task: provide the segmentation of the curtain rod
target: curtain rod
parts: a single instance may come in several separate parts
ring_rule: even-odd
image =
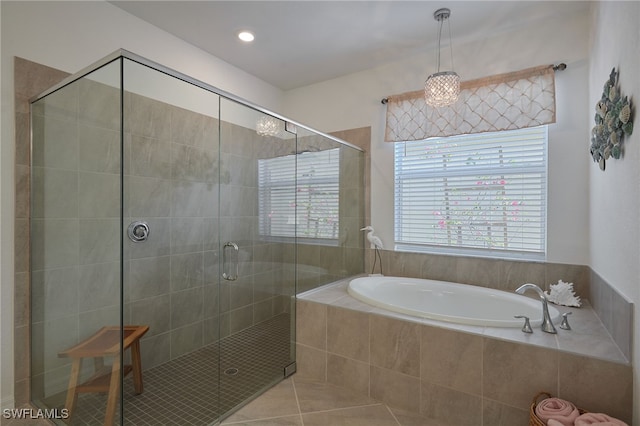
[[[556,65],[553,65],[553,70],[556,71],[562,71],[566,69],[567,67],[568,66],[564,63],[560,63]],[[382,104],[387,104],[388,102],[388,98],[383,98],[381,101]]]

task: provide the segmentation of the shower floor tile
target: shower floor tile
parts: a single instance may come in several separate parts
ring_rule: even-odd
[[[138,426],[153,425],[209,425],[214,423],[221,414],[229,412],[260,391],[273,385],[284,373],[284,368],[290,361],[290,314],[283,314],[222,339],[220,346],[213,344],[143,372],[144,392],[135,396],[131,374],[124,382],[124,412],[125,424]],[[80,393],[71,425],[103,425],[107,395],[96,393]],[[45,401],[48,407],[62,408],[66,394],[58,394]],[[219,393],[218,382],[223,391]]]

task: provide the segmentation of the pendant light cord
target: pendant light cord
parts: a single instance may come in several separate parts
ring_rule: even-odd
[[[440,72],[440,66],[441,46],[441,36],[443,23],[443,19],[439,19],[440,23],[439,31],[438,36],[438,45],[437,64],[437,71],[435,72]]]
[[[441,56],[441,38],[444,21],[447,20],[449,36],[450,54],[451,68],[452,72],[454,70],[452,45],[451,38],[451,28],[449,18],[443,16],[438,19],[440,24],[438,35],[438,42],[437,65],[437,71],[435,72],[440,72]]]
[[[451,36],[451,28],[449,19],[447,19],[448,28],[449,32],[449,41],[450,47],[451,65],[451,71],[453,71],[455,69],[453,61],[452,39]]]

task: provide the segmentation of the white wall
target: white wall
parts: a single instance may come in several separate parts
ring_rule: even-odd
[[[590,265],[597,273],[634,304],[634,346],[633,351],[635,404],[634,409],[634,425],[640,425],[640,374],[638,370],[640,366],[640,222],[638,214],[640,210],[640,122],[638,118],[638,101],[640,97],[640,30],[637,25],[640,20],[640,2],[599,2],[593,10],[589,84],[589,127],[593,126],[594,105],[602,96],[602,88],[613,66],[619,71],[619,86],[623,94],[630,96],[633,102],[636,128],[631,136],[624,143],[624,156],[622,160],[608,161],[605,173],[593,165],[589,169],[590,189]]]
[[[557,123],[549,126],[549,168],[548,261],[562,263],[588,264],[588,135],[587,124],[588,44],[589,16],[586,12],[579,16],[566,16],[512,32],[459,45],[453,42],[455,69],[465,80],[522,69],[532,66],[562,62],[568,65],[567,70],[556,74],[557,90]],[[326,132],[368,126],[372,127],[371,168],[371,180],[372,224],[387,247],[393,247],[393,145],[384,141],[385,108],[379,101],[389,95],[420,89],[427,75],[434,71],[434,51],[398,62],[286,92],[284,102],[286,115]],[[456,27],[452,21],[454,36]]]
[[[13,405],[13,268],[14,184],[14,160],[13,57],[17,56],[71,73],[75,73],[118,49],[123,48],[274,111],[282,111],[282,91],[245,72],[214,57],[105,2],[100,1],[42,2],[4,1],[0,3],[1,31],[1,79],[0,208],[0,339],[0,403],[2,408]]]

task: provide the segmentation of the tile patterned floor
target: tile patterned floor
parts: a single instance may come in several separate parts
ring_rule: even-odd
[[[222,344],[221,371],[237,367],[237,374],[229,375],[221,374],[221,387],[227,390],[221,395],[218,391],[218,351],[216,346],[210,346],[144,372],[144,394],[134,396],[131,376],[125,380],[125,425],[140,426],[163,426],[212,425],[219,415],[218,406],[222,407],[222,412],[227,412],[254,394],[257,388],[269,388],[273,383],[272,378],[282,373],[282,368],[289,360],[289,316],[285,314],[225,339]],[[423,418],[398,411],[370,398],[330,384],[311,381],[295,375],[277,384],[224,420],[221,425],[274,426],[286,425],[313,426],[443,426]],[[102,425],[106,403],[106,394],[80,394],[72,425]],[[23,426],[51,424],[47,421],[2,419],[2,425]],[[49,401],[54,406],[62,406],[64,393]]]
[[[446,426],[436,422],[391,408],[386,405],[368,397],[356,394],[344,388],[299,378],[294,375],[278,384],[222,422],[222,426],[398,426]]]
[[[325,383],[311,381],[294,375],[274,386],[222,422],[220,426],[446,426],[421,417],[396,410],[368,397],[356,394],[349,390]],[[10,426],[36,426],[49,425],[47,421],[12,420],[0,424]],[[188,418],[168,419],[159,422],[154,425],[180,426],[192,424]],[[127,418],[125,424],[135,426],[143,424]]]

